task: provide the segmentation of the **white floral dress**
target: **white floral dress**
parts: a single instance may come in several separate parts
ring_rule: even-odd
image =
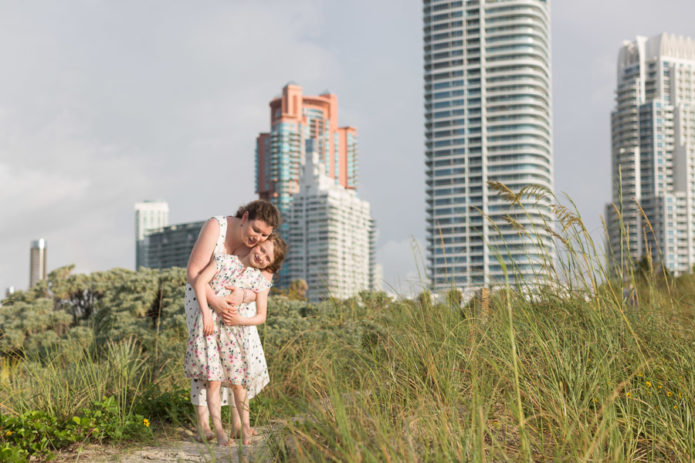
[[[227,326],[213,311],[214,333],[207,336],[203,334],[202,316],[199,310],[194,326],[189,335],[184,366],[186,377],[206,381],[220,381],[225,384],[243,385],[248,391],[248,398],[255,396],[269,381],[267,366],[256,326]],[[223,249],[219,253],[216,247],[214,254],[217,271],[210,284],[217,295],[225,296],[230,292],[223,287],[228,286],[250,289],[257,292],[268,289],[271,285],[256,268],[244,267],[237,256],[226,254]],[[255,304],[242,304],[239,308],[240,315],[246,317],[256,316]]]
[[[253,398],[259,391],[269,383],[269,377],[267,365],[261,341],[258,333],[257,326],[228,326],[218,320],[220,334],[220,354],[223,358],[222,362],[226,369],[230,384],[242,384],[247,390],[249,399]],[[271,284],[261,273],[258,269],[243,266],[239,261],[241,270],[230,284],[232,286],[248,289],[259,292],[270,288]],[[239,305],[239,314],[243,317],[252,317],[256,315],[256,303]],[[241,355],[237,355],[239,351]]]

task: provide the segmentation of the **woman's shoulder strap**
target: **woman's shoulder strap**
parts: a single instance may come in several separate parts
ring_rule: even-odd
[[[215,216],[213,217],[218,223],[220,228],[219,233],[218,239],[215,248],[215,253],[226,252],[224,246],[226,236],[227,228],[227,216]]]

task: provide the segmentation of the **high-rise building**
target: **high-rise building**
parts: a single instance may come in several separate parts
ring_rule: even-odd
[[[546,226],[552,227],[548,200],[527,195],[514,204],[501,196],[492,182],[504,183],[513,194],[530,185],[553,192],[550,30],[550,2],[545,0],[473,0],[451,1],[424,0],[424,84],[425,106],[427,253],[428,273],[433,289],[442,290],[454,287],[468,291],[504,281],[505,268],[516,277],[528,282],[544,272],[547,259],[552,257],[552,242]],[[523,226],[526,232],[519,233],[518,226]]]
[[[270,102],[270,132],[258,134],[256,145],[256,191],[261,199],[268,200],[278,207],[283,217],[288,216],[293,195],[299,191],[300,176],[305,158],[304,148],[307,140],[314,140],[314,146],[325,175],[346,189],[357,189],[357,130],[353,127],[338,127],[338,107],[337,96],[327,91],[318,96],[303,95],[301,86],[289,82],[282,90],[282,95],[275,98]],[[278,277],[278,286],[285,287],[289,282],[284,268]],[[280,232],[284,237],[289,230],[286,222],[280,227]]]
[[[47,274],[46,261],[47,255],[46,240],[42,238],[37,240],[32,241],[30,252],[30,278],[29,287],[34,286],[38,281],[46,279]]]
[[[257,137],[256,154],[256,189],[260,198],[270,201],[277,206],[282,213],[288,212],[292,196],[299,191],[299,179],[304,161],[304,149],[306,141],[310,139],[315,140],[315,147],[325,174],[347,189],[357,189],[357,130],[353,127],[338,127],[338,104],[336,95],[326,92],[318,96],[303,95],[301,86],[289,82],[283,89],[281,96],[270,101],[270,116],[271,128],[269,133],[262,133]]]
[[[136,269],[145,265],[146,254],[147,254],[145,237],[148,231],[158,229],[169,225],[169,209],[168,205],[165,201],[151,200],[146,200],[135,204],[135,229],[136,251]]]
[[[205,221],[185,223],[167,226],[148,231],[145,236],[144,241],[144,245],[145,253],[142,264],[143,267],[159,269],[174,267],[186,267],[191,252]]]
[[[661,34],[652,38],[640,37],[623,43],[618,56],[615,107],[611,115],[612,147],[612,203],[607,206],[606,213],[609,235],[609,250],[612,265],[624,268],[647,255],[676,274],[691,271],[695,262],[695,45],[694,39],[666,34]]]
[[[328,297],[347,298],[355,295],[362,290],[372,290],[380,288],[374,257],[374,242],[375,226],[370,214],[369,203],[358,198],[355,191],[344,187],[326,175],[324,167],[319,158],[319,152],[315,150],[313,140],[308,140],[306,151],[306,158],[299,184],[299,191],[295,193],[288,213],[289,231],[288,240],[289,252],[285,266],[289,281],[304,279],[308,285],[307,298],[314,302]]]

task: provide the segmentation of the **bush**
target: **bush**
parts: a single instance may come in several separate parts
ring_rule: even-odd
[[[112,396],[102,401],[94,402],[80,413],[69,420],[62,420],[43,411],[30,411],[15,417],[0,415],[0,461],[25,462],[33,455],[44,458],[51,458],[53,451],[68,447],[74,444],[92,441],[120,441],[128,439],[149,439],[152,435],[149,420],[138,414],[121,415],[117,402]]]

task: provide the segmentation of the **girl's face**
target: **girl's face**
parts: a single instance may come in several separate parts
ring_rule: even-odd
[[[274,260],[274,245],[272,241],[265,241],[253,247],[250,252],[250,266],[260,269],[263,269],[269,266]]]

